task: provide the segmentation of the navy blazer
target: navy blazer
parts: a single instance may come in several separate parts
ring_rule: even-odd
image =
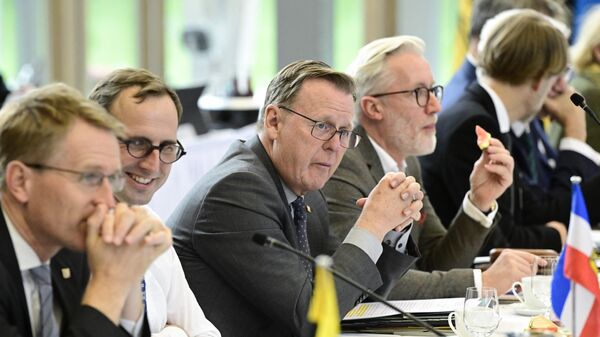
[[[67,249],[63,249],[51,259],[51,270],[54,300],[58,302],[62,310],[62,320],[60,336],[69,337],[83,336],[90,337],[104,337],[108,336],[123,337],[130,336],[126,331],[115,325],[104,315],[92,307],[81,305],[81,300],[89,278],[89,271],[85,254],[79,253]],[[4,217],[0,214],[0,332],[3,337],[33,337],[21,273],[13,246]],[[146,319],[142,335],[149,336],[149,329]],[[64,278],[62,269],[69,268],[70,273],[69,277]]]
[[[455,104],[464,93],[470,84],[477,79],[476,74],[476,68],[466,57],[459,68],[444,88],[444,92],[442,100],[442,114],[446,107],[450,107]]]
[[[501,133],[492,100],[485,90],[476,81],[469,87],[461,99],[444,114],[440,116],[437,126],[438,145],[433,154],[421,158],[423,173],[423,179],[431,200],[443,223],[448,224],[460,206],[464,195],[469,188],[469,177],[474,163],[479,157],[482,151],[477,147],[474,131],[476,125],[480,125],[496,138],[500,139],[507,148],[513,149],[511,136]],[[557,183],[557,189],[547,193],[534,190],[522,180],[519,167],[515,167],[513,179],[515,183],[498,200],[502,218],[497,228],[493,231],[482,249],[482,254],[486,254],[490,248],[499,247],[562,249],[558,232],[544,226],[548,221],[555,220],[568,224],[570,212],[570,190],[568,186],[569,177],[574,174],[585,177],[589,168],[574,159],[581,155],[568,151],[564,166],[561,157],[553,178]],[[597,200],[600,189],[596,187],[600,182],[597,176],[586,180],[582,186],[588,200]],[[590,214],[592,223],[600,221],[600,212],[592,208]]]

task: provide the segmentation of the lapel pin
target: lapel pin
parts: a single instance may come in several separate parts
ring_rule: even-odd
[[[71,273],[70,268],[62,268],[61,271],[63,279],[70,279],[71,277]]]
[[[308,213],[312,213],[312,210],[310,206],[308,205],[306,205],[306,210]]]

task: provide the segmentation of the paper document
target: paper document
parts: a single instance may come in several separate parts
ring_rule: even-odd
[[[415,314],[429,313],[450,312],[462,307],[464,302],[464,298],[444,298],[440,299],[415,300],[395,301],[390,301],[391,304],[404,311]],[[370,302],[368,303],[361,303],[348,312],[343,320],[365,319],[398,315],[398,313],[390,308],[378,302]]]

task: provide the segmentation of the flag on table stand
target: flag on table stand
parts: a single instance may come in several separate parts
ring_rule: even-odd
[[[579,185],[581,178],[572,176],[572,206],[567,241],[562,251],[552,281],[551,298],[553,311],[560,319],[564,327],[572,331],[572,337],[600,337],[600,292],[596,268],[591,257],[594,245],[592,239],[592,234],[587,210],[581,189]]]
[[[332,274],[328,269],[332,264],[332,259],[328,256],[321,255],[316,258],[316,266],[313,296],[311,300],[308,316],[308,320],[316,324],[317,326],[315,337],[337,337],[340,333],[340,322],[336,291]]]

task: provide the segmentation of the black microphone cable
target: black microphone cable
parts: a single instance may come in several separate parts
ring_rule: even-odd
[[[441,337],[445,337],[446,335],[434,327],[411,314],[402,310],[374,292],[342,273],[328,266],[327,269],[340,279],[365,293],[377,301],[411,320],[421,327]],[[288,251],[309,261],[314,265],[316,260],[313,257],[302,252],[277,239],[265,235],[260,233],[255,233],[252,238],[254,242],[262,246],[267,246],[279,248]]]

